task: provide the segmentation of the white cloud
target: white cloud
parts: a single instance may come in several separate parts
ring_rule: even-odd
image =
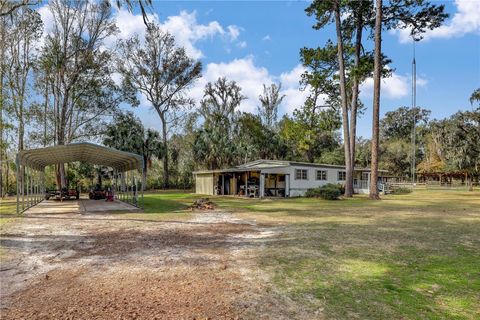
[[[40,15],[41,18],[43,23],[43,34],[45,35],[53,31],[54,23],[54,18],[52,13],[49,9],[48,6],[45,6],[41,7],[37,10]]]
[[[205,85],[209,82],[214,82],[220,77],[225,77],[229,80],[234,80],[242,89],[242,94],[249,98],[242,102],[239,109],[242,111],[256,113],[259,102],[258,97],[263,91],[263,84],[269,85],[274,82],[282,82],[282,94],[286,95],[280,107],[279,112],[282,116],[285,112],[290,114],[294,109],[300,107],[304,102],[308,93],[299,90],[299,82],[301,73],[303,73],[303,67],[297,66],[290,71],[283,73],[279,76],[272,75],[266,68],[255,65],[253,56],[248,56],[241,59],[235,59],[229,62],[215,63],[210,63],[204,68],[203,76],[195,85],[191,90],[190,94],[198,103],[203,97],[203,92]]]
[[[237,47],[241,48],[245,48],[247,47],[247,43],[246,41],[242,41],[242,42],[237,43]]]
[[[445,38],[460,37],[469,33],[480,33],[480,1],[476,0],[455,0],[455,3],[457,10],[450,20],[440,27],[433,30],[427,30],[424,35],[424,39]],[[400,42],[405,43],[411,42],[410,29],[405,29],[397,30],[393,33],[398,33]]]
[[[197,46],[198,42],[219,36],[230,41],[236,40],[240,34],[241,28],[234,25],[230,25],[225,28],[217,21],[211,21],[206,24],[200,24],[197,20],[197,15],[196,11],[189,12],[182,10],[178,15],[168,16],[164,21],[160,21],[158,15],[154,14],[148,16],[149,20],[158,23],[162,29],[167,31],[174,36],[178,45],[182,46],[190,56],[196,59],[202,58],[204,54]],[[107,45],[112,46],[115,42],[117,38],[122,39],[126,39],[137,33],[140,38],[144,38],[145,32],[145,27],[141,14],[134,14],[125,9],[120,9],[115,12],[114,17],[120,33],[115,36],[107,40]]]
[[[381,96],[390,99],[397,99],[405,97],[411,94],[411,76],[405,75],[399,75],[394,72],[390,77],[386,78],[382,78],[381,89]],[[362,83],[360,88],[361,92],[361,97],[373,97],[373,87],[374,83],[373,78],[368,78]],[[417,87],[425,87],[428,82],[425,78],[421,77],[417,77]]]
[[[301,78],[301,75],[305,72],[305,68],[300,64],[298,64],[298,65],[291,70],[292,71],[282,73],[280,76],[280,80],[282,84],[282,86],[287,87],[299,87],[299,83]]]
[[[233,41],[237,39],[240,34],[240,28],[234,25],[230,25],[227,27],[228,31],[231,41]]]
[[[268,35],[266,35],[261,39],[264,41],[271,41],[271,39],[270,35],[266,34]]]
[[[197,59],[203,57],[203,54],[195,45],[198,41],[213,37],[217,35],[224,35],[226,30],[216,21],[212,21],[205,25],[197,23],[195,11],[189,13],[181,10],[180,15],[168,17],[165,22],[161,23],[161,27],[174,35],[176,40],[179,45],[185,47],[188,54]]]

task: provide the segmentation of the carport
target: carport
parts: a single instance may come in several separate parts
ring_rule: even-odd
[[[115,200],[124,202],[138,208],[144,208],[144,165],[142,156],[90,143],[73,143],[66,145],[60,145],[36,149],[24,150],[18,153],[16,158],[17,176],[17,214],[21,213],[44,200],[45,188],[45,167],[49,165],[57,165],[76,161],[113,168],[113,183]],[[109,205],[102,204],[103,209]],[[77,201],[80,207],[83,203]],[[84,202],[83,208],[87,207]]]

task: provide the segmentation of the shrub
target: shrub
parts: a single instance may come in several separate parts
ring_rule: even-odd
[[[326,184],[326,185],[316,188],[312,188],[307,190],[306,195],[306,197],[314,197],[319,198],[317,197],[327,200],[337,200],[342,193],[342,187],[341,185],[331,184]]]
[[[393,190],[394,195],[395,194],[407,194],[412,192],[412,189],[411,189],[407,187],[398,187]]]

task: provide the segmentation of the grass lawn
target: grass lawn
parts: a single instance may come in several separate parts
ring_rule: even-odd
[[[4,199],[0,199],[0,226],[1,226],[13,220],[13,218],[16,213],[16,201],[14,197],[9,197]]]
[[[268,243],[260,258],[260,266],[272,274],[276,289],[312,311],[316,310],[327,318],[342,319],[358,318],[365,319],[480,319],[480,192],[430,191],[425,190],[406,195],[393,195],[384,197],[382,201],[370,201],[366,197],[358,196],[351,200],[329,201],[301,198],[276,201],[262,200],[243,205],[242,215],[269,224],[280,224],[282,232],[277,238]],[[233,201],[233,207],[238,209],[239,201]]]
[[[480,191],[471,192],[452,190],[418,190],[411,194],[386,196],[380,201],[371,201],[365,196],[356,196],[352,199],[335,201],[301,198],[271,200],[247,199],[227,197],[211,197],[221,210],[233,211],[239,216],[278,230],[276,236],[266,242],[260,252],[258,264],[273,278],[271,292],[289,297],[301,308],[329,319],[480,319]],[[123,213],[129,217],[162,220],[188,219],[192,216],[188,207],[199,195],[172,191],[145,194],[145,213]],[[2,213],[13,211],[13,203],[3,201],[1,207]]]
[[[357,196],[352,199],[335,201],[301,198],[274,200],[260,200],[225,197],[211,197],[222,209],[233,211],[245,218],[254,219],[260,224],[279,227],[280,233],[266,245],[259,258],[260,266],[272,275],[274,282],[274,290],[291,298],[304,308],[323,314],[326,318],[345,319],[355,318],[368,319],[480,319],[480,193],[454,190],[418,190],[411,194],[384,196],[382,201],[371,201],[365,196]],[[171,192],[167,193],[147,194],[145,215],[151,214],[154,218],[182,216],[197,195]]]

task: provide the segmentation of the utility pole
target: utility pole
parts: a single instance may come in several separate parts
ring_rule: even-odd
[[[415,47],[415,39],[413,39],[413,49],[412,72],[412,111],[413,117],[412,140],[412,152],[411,175],[412,185],[414,186],[416,182],[415,178],[416,168],[416,70]]]

